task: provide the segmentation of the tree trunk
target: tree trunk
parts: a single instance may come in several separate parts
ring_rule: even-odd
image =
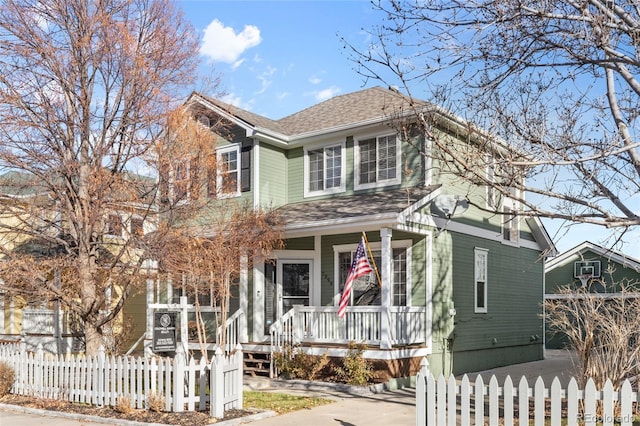
[[[98,354],[100,346],[104,345],[103,344],[103,337],[101,333],[95,326],[92,322],[85,321],[84,325],[85,347],[85,352],[87,355],[94,356]]]

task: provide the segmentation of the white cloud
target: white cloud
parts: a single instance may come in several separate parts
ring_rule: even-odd
[[[204,31],[203,42],[199,52],[214,61],[229,63],[236,67],[241,64],[240,56],[249,48],[257,46],[262,41],[259,28],[252,25],[247,25],[243,28],[242,32],[236,33],[233,28],[224,26],[225,25],[215,18],[207,27]]]
[[[313,95],[318,102],[326,100],[335,96],[341,92],[341,88],[334,86],[329,87],[323,90],[317,91],[312,92]]]
[[[254,94],[263,94],[272,83],[272,79],[271,78],[275,73],[277,70],[276,68],[269,66],[267,66],[267,70],[262,73],[258,76],[258,78],[261,82],[261,89]]]
[[[311,76],[308,81],[312,84],[316,85],[322,82],[322,79],[319,77],[315,76]]]

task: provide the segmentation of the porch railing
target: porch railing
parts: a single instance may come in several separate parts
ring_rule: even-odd
[[[243,328],[243,323],[246,319],[245,313],[241,310],[237,310],[234,314],[227,319],[225,324],[226,334],[226,340],[224,350],[225,354],[229,354],[241,343],[245,343],[242,335],[241,335]],[[222,335],[223,325],[217,327],[216,334],[216,342],[222,342]]]
[[[22,331],[28,334],[33,334],[54,335],[56,331],[56,313],[53,309],[39,308],[25,308],[22,312]],[[69,312],[61,310],[58,315],[58,321],[59,331],[62,333],[68,333],[69,331],[68,323],[69,319]]]
[[[337,307],[320,307],[296,305],[271,326],[270,330],[272,347],[276,350],[280,350],[285,346],[303,343],[347,343],[351,341],[356,341],[375,346],[383,343],[383,328],[388,330],[386,343],[395,344],[414,344],[426,343],[426,307],[404,307],[358,306],[349,308],[344,318],[339,318],[337,314]],[[382,323],[389,320],[388,324]]]

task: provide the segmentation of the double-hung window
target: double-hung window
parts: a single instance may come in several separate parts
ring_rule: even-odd
[[[338,144],[318,148],[305,150],[305,188],[304,195],[309,196],[320,195],[330,193],[343,192],[345,189],[344,144]]]
[[[487,301],[488,285],[487,281],[488,263],[488,249],[476,248],[474,250],[474,313],[487,313]]]
[[[394,184],[399,184],[401,181],[400,165],[401,151],[399,141],[395,135],[388,135],[358,140],[356,144],[355,167],[355,189],[363,189]]]
[[[391,269],[391,302],[393,306],[410,306],[410,267],[409,263],[410,255],[410,242],[399,241],[394,243],[392,250]],[[381,305],[381,288],[374,271],[368,275],[357,279],[353,284],[350,305],[357,306]],[[337,294],[341,294],[348,275],[355,249],[355,245],[353,250],[347,250],[343,247],[335,247],[337,254]],[[372,253],[379,272],[381,263],[381,249],[374,247],[380,245],[373,243]]]
[[[218,195],[225,197],[229,197],[238,196],[240,193],[240,182],[239,178],[240,168],[240,145],[233,145],[231,146],[222,148],[217,151],[217,187]]]
[[[509,199],[505,199],[502,208],[503,213],[502,218],[502,229],[503,241],[512,244],[519,244],[519,233],[520,229],[519,222],[519,218],[517,214],[517,203],[514,201]]]

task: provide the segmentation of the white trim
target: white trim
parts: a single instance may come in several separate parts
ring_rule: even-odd
[[[572,261],[573,256],[580,255],[585,251],[592,251],[597,255],[618,263],[626,267],[634,270],[640,273],[640,261],[632,257],[623,255],[617,252],[609,250],[594,244],[588,241],[586,241],[559,255],[548,262],[545,267],[545,273],[564,265]]]
[[[252,186],[254,203],[254,209],[258,210],[261,206],[260,199],[260,154],[259,156],[260,149],[260,145],[259,140],[255,139],[254,141],[253,154],[253,169],[251,175],[253,180],[253,184]]]
[[[473,284],[474,300],[474,313],[488,313],[488,287],[489,283],[488,274],[488,256],[489,250],[484,248],[474,247],[474,256],[473,260],[474,278]],[[484,307],[478,307],[477,292],[477,282],[482,281],[484,284],[483,288],[484,292]],[[485,257],[484,266],[484,281],[479,280],[477,274],[477,269],[476,264],[478,257]]]
[[[623,299],[631,299],[640,298],[640,292],[627,292],[623,293],[619,292],[611,293],[594,293],[588,292],[590,293],[562,294],[545,294],[544,297],[545,300],[572,300],[577,299],[577,300],[593,298],[596,299],[605,299],[603,300],[620,298]]]
[[[303,186],[303,197],[306,198],[310,197],[331,194],[346,192],[346,141],[323,144],[316,144],[304,147]],[[340,147],[340,168],[341,172],[340,179],[340,186],[328,189],[314,191],[310,191],[309,186],[310,182],[309,175],[310,171],[309,162],[309,151],[314,151],[323,150],[323,186],[326,186],[326,170],[326,157],[324,154],[324,150],[329,148]]]
[[[322,280],[321,269],[321,242],[322,238],[319,236],[314,236],[314,249],[313,260],[315,265],[319,266],[313,269],[313,282],[314,284],[310,290],[310,302],[309,302],[311,306],[321,306],[322,302],[321,297]]]
[[[238,142],[237,144],[232,144],[216,149],[216,157],[218,165],[216,169],[216,190],[218,198],[230,198],[239,197],[241,194],[241,146]],[[236,152],[236,192],[222,192],[223,184],[223,178],[220,167],[222,161],[221,156],[226,154],[232,152]]]
[[[428,137],[425,137],[425,153],[424,157],[423,157],[425,161],[424,166],[425,167],[424,174],[424,186],[431,186],[433,179],[433,174],[432,170],[433,166],[433,161],[432,154],[433,148],[432,139]]]
[[[433,236],[430,231],[425,238],[425,296],[426,318],[426,346],[429,354],[433,353],[433,272]]]
[[[264,296],[265,288],[264,263],[265,259],[261,258],[257,258],[253,260],[253,304],[251,316],[251,320],[253,325],[253,341],[257,342],[266,340],[266,337],[264,333]]]
[[[485,154],[487,163],[485,170],[487,180],[491,183],[488,185],[486,185],[485,198],[485,207],[488,209],[495,209],[497,205],[497,191],[493,185],[495,181],[495,159],[492,153]]]
[[[426,226],[434,227],[440,229],[446,226],[447,231],[473,236],[492,241],[503,243],[502,232],[498,233],[494,231],[475,226],[453,221],[448,221],[443,218],[422,214],[418,212],[415,212],[407,219],[411,222]],[[522,247],[537,250],[545,250],[535,241],[531,241],[523,239],[519,239],[518,247]]]
[[[519,208],[518,202],[510,198],[504,198],[501,207],[502,214],[501,216],[501,225],[502,243],[509,246],[520,247],[520,217],[514,212],[517,212]],[[507,230],[505,226],[509,221],[511,224],[508,229],[510,239],[505,239],[504,236]],[[505,208],[509,209],[511,213],[509,215],[505,214]]]
[[[392,185],[397,185],[401,183],[402,171],[402,163],[401,159],[402,151],[402,141],[397,133],[383,133],[364,136],[361,136],[354,140],[354,175],[353,179],[354,185],[354,190],[359,190],[376,188],[380,188]],[[380,181],[377,176],[378,174],[378,165],[379,159],[377,155],[379,139],[384,137],[394,136],[396,145],[396,178]],[[360,167],[360,149],[359,151],[360,142],[368,139],[375,139],[376,143],[376,182],[361,184],[359,183]]]

